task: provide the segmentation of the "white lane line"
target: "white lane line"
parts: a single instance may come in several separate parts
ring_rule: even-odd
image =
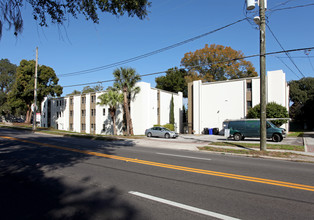
[[[138,192],[130,191],[129,193],[133,195],[135,195],[144,198],[162,203],[176,207],[194,212],[208,216],[214,217],[219,219],[228,220],[239,220],[238,218],[234,218],[229,216],[213,212],[186,205],[175,202],[168,200],[156,197],[142,193]]]
[[[206,158],[195,157],[187,156],[173,154],[159,153],[155,153],[161,155],[173,156],[178,157],[189,158],[193,159],[206,160],[210,160],[212,159]]]

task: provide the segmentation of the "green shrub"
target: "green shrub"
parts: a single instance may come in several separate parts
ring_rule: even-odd
[[[165,124],[167,125],[163,125],[163,127],[167,128],[172,131],[174,131],[174,125],[172,124]]]
[[[278,104],[274,102],[271,102],[266,105],[266,117],[269,118],[287,118],[289,117],[287,109],[285,107]],[[257,105],[250,109],[247,115],[247,118],[260,118],[260,104]],[[279,127],[283,124],[288,122],[288,120],[274,120],[270,122]]]
[[[155,127],[163,127],[167,128],[172,131],[174,131],[174,125],[172,124],[168,124],[162,125],[156,124],[152,126]]]

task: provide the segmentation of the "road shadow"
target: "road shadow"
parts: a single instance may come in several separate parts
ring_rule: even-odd
[[[38,146],[34,144],[0,138],[0,209],[1,219],[107,219],[141,219],[140,214],[134,206],[120,196],[123,193],[114,187],[110,187],[106,188],[94,185],[90,178],[82,177],[77,176],[74,180],[70,181],[61,175],[47,175],[47,171],[58,171],[62,172],[62,168],[70,167],[88,160],[94,156],[64,150]],[[42,137],[31,136],[28,140],[39,142],[48,141]],[[103,148],[102,153],[112,154],[114,153],[112,149]],[[4,135],[5,132],[1,129],[0,135]],[[25,133],[23,137],[28,137]],[[101,148],[101,145],[95,147]]]

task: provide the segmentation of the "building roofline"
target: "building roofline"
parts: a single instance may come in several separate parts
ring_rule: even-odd
[[[208,82],[201,83],[204,85],[212,84],[225,83],[230,82],[243,81],[255,79],[260,79],[260,77],[258,76],[256,77],[249,77],[236,79],[232,79],[228,80],[230,79],[220,81]]]

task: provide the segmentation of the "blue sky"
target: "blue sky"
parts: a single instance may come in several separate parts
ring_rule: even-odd
[[[72,85],[109,80],[113,79],[112,71],[119,66],[95,72],[65,77],[61,75],[103,66],[131,58],[157,50],[219,28],[245,17],[244,0],[154,0],[147,19],[130,18],[126,16],[118,18],[109,14],[100,14],[100,24],[94,24],[90,21],[86,21],[82,15],[79,19],[69,18],[62,27],[50,23],[48,28],[41,28],[32,17],[32,11],[30,5],[25,5],[22,10],[24,21],[24,29],[22,34],[16,38],[13,34],[13,30],[4,29],[2,38],[0,42],[0,59],[5,58],[18,65],[22,59],[31,60],[35,59],[36,46],[39,48],[39,64],[52,67],[59,78],[59,85],[64,86],[63,95],[70,93],[75,89],[80,91],[84,86],[74,87],[66,87]],[[259,54],[259,31],[256,25],[243,21],[232,26],[178,47],[121,66],[135,68],[140,75],[164,71],[175,66],[180,67],[180,62],[185,53],[203,48],[207,44],[218,44],[231,47],[236,50],[240,50],[247,56]],[[314,47],[314,5],[303,7],[294,7],[303,5],[314,4],[314,0],[268,0],[267,22],[269,26],[285,50]],[[314,77],[314,49],[306,54],[302,51],[289,53],[299,70],[293,65],[284,53],[273,56],[267,56],[267,71],[282,69],[286,74],[287,81],[300,79],[304,76]],[[267,52],[281,51],[282,50],[267,28],[266,33],[266,47]],[[142,77],[142,81],[148,82],[155,87],[155,78],[164,74]],[[251,61],[259,74],[259,57],[247,59]],[[105,88],[112,85],[112,82],[102,84]],[[273,9],[283,9],[291,7],[295,8],[275,11]],[[250,16],[258,11],[256,9],[248,14]]]

